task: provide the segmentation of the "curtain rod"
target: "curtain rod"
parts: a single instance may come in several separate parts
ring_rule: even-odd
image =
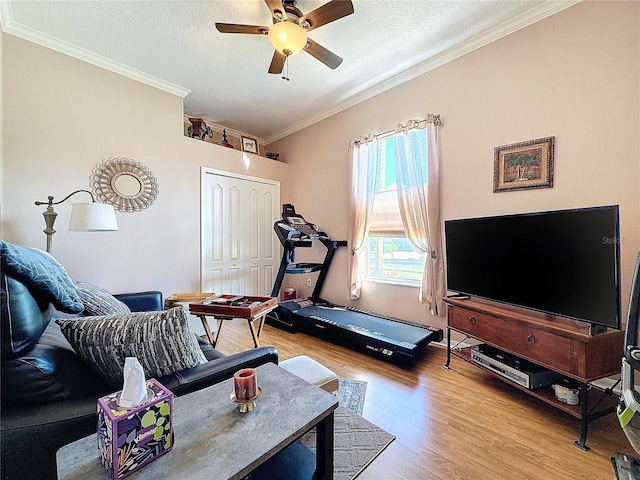
[[[400,124],[394,129],[386,131],[381,133],[375,134],[370,134],[365,137],[363,141],[368,142],[375,138],[384,137],[395,133],[400,130],[415,128],[418,128],[424,124],[432,123],[436,126],[442,126],[442,122],[440,114],[429,114],[425,119],[421,120],[413,120],[413,125],[405,124]],[[355,141],[354,144],[362,143],[359,141]]]

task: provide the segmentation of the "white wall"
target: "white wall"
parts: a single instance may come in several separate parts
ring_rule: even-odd
[[[621,220],[622,289],[625,309],[635,257],[640,248],[640,2],[582,2],[384,93],[267,146],[269,150],[281,152],[291,166],[291,179],[306,179],[290,185],[291,196],[299,212],[322,227],[335,238],[346,238],[350,220],[348,210],[348,142],[367,134],[392,130],[396,123],[434,113],[441,114],[444,124],[440,131],[442,155],[442,219],[612,204],[620,204]],[[554,188],[493,193],[493,147],[549,136],[556,137]],[[352,304],[380,313],[443,327],[445,318],[433,318],[417,300],[417,289],[369,283],[364,286],[362,298]],[[348,251],[344,250],[337,255],[322,296],[338,303],[347,303]]]
[[[288,199],[288,165],[249,154],[250,166],[245,168],[242,152],[184,137],[182,98],[7,34],[2,35],[4,146],[2,236],[7,241],[45,249],[43,206],[34,206],[35,200],[46,201],[48,195],[53,195],[55,201],[78,189],[89,189],[89,177],[95,165],[112,156],[125,156],[141,162],[153,172],[159,182],[159,194],[155,203],[140,213],[117,213],[119,232],[81,233],[67,231],[71,204],[75,201],[89,201],[88,194],[80,194],[54,208],[59,215],[55,227],[57,232],[53,237],[53,254],[66,268],[73,279],[93,282],[115,293],[153,289],[161,290],[166,296],[178,292],[200,291],[200,167],[204,166],[280,181],[282,200]]]

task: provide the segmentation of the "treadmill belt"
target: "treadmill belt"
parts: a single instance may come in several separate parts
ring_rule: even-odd
[[[427,329],[394,321],[387,320],[356,311],[337,306],[312,305],[301,309],[294,313],[319,321],[335,325],[357,332],[362,335],[383,340],[392,344],[404,346],[420,344],[426,338],[431,336],[433,332]]]

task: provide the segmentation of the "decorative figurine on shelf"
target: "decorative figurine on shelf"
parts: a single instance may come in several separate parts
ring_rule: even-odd
[[[203,119],[199,118],[189,118],[191,125],[188,127],[187,132],[188,136],[192,138],[197,138],[204,142],[206,136],[213,137],[213,130],[205,123]]]
[[[222,140],[215,144],[223,146],[234,149],[233,148],[235,147],[230,143],[228,142],[228,138],[226,133],[226,129],[223,129],[222,136]]]

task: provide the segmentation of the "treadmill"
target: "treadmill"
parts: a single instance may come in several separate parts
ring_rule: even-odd
[[[292,204],[283,204],[282,219],[274,223],[274,229],[284,249],[278,273],[271,293],[271,297],[278,297],[286,274],[306,274],[319,272],[311,297],[296,298],[280,302],[277,308],[267,316],[266,323],[291,333],[304,332],[342,346],[356,350],[399,365],[414,364],[428,344],[433,341],[443,340],[443,330],[351,307],[334,304],[320,298],[321,291],[336,250],[347,246],[347,242],[333,240],[314,224],[307,222],[302,215],[298,214]],[[320,242],[326,249],[324,260],[318,263],[295,262],[295,248],[308,248],[313,246],[314,242]]]

